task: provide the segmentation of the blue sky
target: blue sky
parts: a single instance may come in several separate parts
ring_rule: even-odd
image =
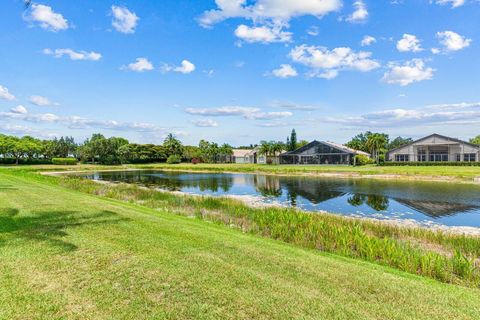
[[[0,7],[0,133],[21,135],[28,134],[45,138],[70,134],[80,141],[94,132],[126,137],[132,141],[160,143],[166,133],[173,132],[186,143],[197,144],[200,138],[237,145],[255,143],[265,139],[284,140],[293,127],[301,139],[315,139],[345,142],[356,133],[367,130],[386,132],[392,136],[402,135],[415,138],[435,132],[465,139],[478,135],[480,120],[480,2],[476,0],[349,1],[331,0],[264,0],[92,1],[36,1],[26,10],[21,0],[3,0]]]

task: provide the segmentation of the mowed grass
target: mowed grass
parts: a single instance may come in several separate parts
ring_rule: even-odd
[[[272,165],[250,164],[199,164],[195,165],[186,163],[174,165],[160,163],[155,164],[145,164],[114,166],[91,165],[63,166],[46,165],[34,166],[22,166],[22,168],[29,170],[55,171],[74,170],[102,170],[133,169],[185,170],[190,171],[229,172],[263,173],[267,174],[288,175],[309,175],[338,174],[346,176],[379,176],[392,175],[398,178],[404,177],[410,179],[443,179],[455,181],[459,181],[472,182],[476,177],[480,178],[480,166],[380,166],[372,165],[362,166],[326,165]]]
[[[0,169],[0,319],[293,319],[478,319],[480,315],[480,290],[441,283],[433,280],[399,272],[390,268],[301,248],[273,240],[242,233],[235,229],[173,214],[166,209],[154,209],[86,194],[58,186],[32,174]]]

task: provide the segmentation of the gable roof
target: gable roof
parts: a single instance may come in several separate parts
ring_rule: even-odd
[[[281,155],[297,154],[309,149],[319,144],[323,144],[331,147],[346,152],[344,153],[357,154],[362,154],[367,156],[371,156],[368,153],[350,148],[343,145],[331,142],[313,140],[313,141],[295,150],[284,153]]]
[[[446,136],[434,133],[430,135],[416,140],[408,144],[389,150],[387,153],[388,154],[394,151],[410,146],[419,142],[426,139],[433,137],[438,137],[447,140],[459,143],[464,144],[480,149],[480,146],[478,145],[473,144],[469,142],[464,141]]]
[[[234,149],[233,152],[233,156],[236,157],[244,157],[249,154],[252,150],[248,149]]]

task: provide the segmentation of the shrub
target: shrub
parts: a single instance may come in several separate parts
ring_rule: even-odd
[[[423,162],[400,162],[388,161],[381,164],[384,166],[480,166],[480,162],[431,162],[427,161]]]
[[[76,158],[53,158],[51,162],[55,165],[76,165],[78,161],[77,160]]]
[[[268,165],[272,165],[273,164],[273,160],[271,158],[267,158],[266,163]]]
[[[51,164],[51,160],[42,158],[40,159],[35,158],[33,159],[19,159],[18,164],[23,165],[36,165],[47,164]],[[17,159],[8,157],[6,158],[0,158],[0,165],[12,165],[16,164],[16,160]]]
[[[170,164],[177,164],[181,163],[181,157],[177,155],[170,155],[167,159],[167,163]]]
[[[358,166],[366,165],[370,164],[374,164],[375,162],[375,161],[367,156],[359,154],[355,156],[355,164]]]

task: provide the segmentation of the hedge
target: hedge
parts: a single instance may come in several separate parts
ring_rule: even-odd
[[[51,164],[51,160],[49,159],[19,159],[18,164],[25,165],[36,165],[47,164]],[[0,164],[7,165],[12,165],[16,164],[16,159],[14,158],[9,158],[11,157],[7,158],[0,158]]]
[[[51,161],[52,164],[57,165],[76,165],[78,161],[77,160],[76,158],[53,158]]]
[[[385,162],[381,165],[383,166],[480,166],[480,162],[430,162],[426,161],[428,162]]]

